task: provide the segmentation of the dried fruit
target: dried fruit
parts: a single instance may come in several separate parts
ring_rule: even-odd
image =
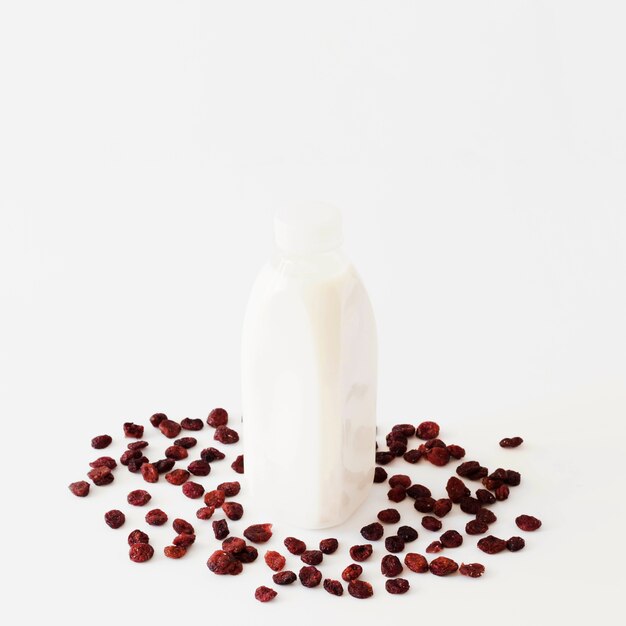
[[[109,511],[104,514],[105,522],[110,528],[114,529],[118,529],[124,524],[125,520],[125,516],[123,512],[119,510],[114,510]]]
[[[243,515],[243,507],[241,504],[234,502],[226,502],[222,505],[222,509],[225,515],[231,520],[235,521],[240,519]]]
[[[363,537],[364,538],[369,541],[375,541],[381,539],[384,533],[384,529],[382,525],[378,522],[374,522],[361,528],[360,532]]]
[[[518,536],[513,536],[506,541],[506,547],[509,551],[514,552],[521,550],[525,547],[525,540]]]
[[[482,478],[487,476],[488,472],[487,468],[482,466],[476,461],[466,461],[458,466],[456,469],[456,473],[460,476],[472,480],[478,480]]]
[[[252,525],[245,529],[243,533],[248,540],[254,543],[265,543],[272,537],[272,524],[268,523],[258,524]]]
[[[190,474],[187,470],[179,469],[175,469],[165,474],[165,479],[171,484],[179,486],[185,483],[189,478]]]
[[[190,523],[185,520],[180,518],[176,518],[173,522],[173,528],[176,533],[180,534],[182,533],[193,534],[195,533],[194,528]]]
[[[223,520],[216,520],[212,522],[212,526],[215,538],[218,540],[222,540],[227,537],[230,531],[226,520],[222,519]]]
[[[371,584],[363,580],[357,579],[358,580],[353,580],[348,583],[348,591],[350,595],[358,599],[365,599],[371,597],[373,594],[373,590]]]
[[[129,535],[128,538],[128,545],[132,545],[136,543],[149,543],[149,536],[144,532],[138,529],[134,529]]]
[[[481,577],[485,570],[485,566],[479,563],[474,563],[466,564],[462,563],[459,569],[460,574],[473,578],[477,578]]]
[[[486,489],[477,489],[476,492],[476,497],[481,504],[482,505],[488,505],[492,504],[496,502],[496,498],[491,492]]]
[[[375,469],[374,477],[373,482],[376,483],[381,483],[386,481],[388,475],[385,469],[377,466]]]
[[[395,455],[389,451],[379,451],[375,453],[375,462],[380,465],[385,465],[392,461],[395,457]]]
[[[91,446],[96,449],[102,449],[108,447],[112,441],[112,437],[108,435],[101,435],[94,437],[91,441]]]
[[[129,471],[133,473],[136,473],[140,471],[142,466],[149,462],[148,458],[144,456],[140,456],[139,458],[131,458],[128,462],[127,466]]]
[[[421,498],[426,498],[431,497],[431,490],[423,485],[419,484],[415,484],[406,489],[406,495],[414,499]]]
[[[222,550],[232,554],[236,554],[242,552],[246,547],[246,543],[243,538],[232,536],[225,539],[222,543]]]
[[[285,557],[276,551],[271,550],[266,552],[264,559],[266,563],[273,571],[277,572],[281,570],[285,567],[286,561]]]
[[[481,508],[476,514],[476,520],[487,524],[491,524],[498,520],[496,516],[490,509]]]
[[[142,425],[135,424],[131,422],[127,422],[123,424],[123,428],[125,436],[134,438],[139,439],[143,438],[144,428]]]
[[[185,547],[179,546],[175,546],[166,546],[164,549],[164,553],[166,557],[173,559],[180,559],[186,554],[187,550]]]
[[[522,530],[529,532],[534,531],[541,527],[542,523],[538,518],[532,516],[526,515],[519,515],[515,520],[516,525]]]
[[[320,551],[324,554],[328,555],[334,553],[338,548],[338,540],[334,538],[328,538],[320,541],[319,545]]]
[[[434,541],[425,549],[426,553],[437,553],[443,550],[443,545],[440,541],[436,540],[438,541]]]
[[[173,459],[177,461],[184,459],[188,457],[188,453],[187,449],[181,446],[173,445],[166,448],[165,453],[165,457]]]
[[[168,472],[174,467],[175,463],[174,459],[170,459],[164,458],[166,459],[161,459],[155,462],[154,465],[160,475]]]
[[[370,557],[373,551],[371,544],[364,544],[362,545],[356,545],[351,547],[349,551],[351,558],[355,561],[360,562],[364,561]]]
[[[441,530],[442,526],[442,522],[438,519],[434,517],[430,516],[424,516],[421,521],[422,526],[426,529],[432,531],[437,531]]]
[[[213,447],[209,447],[202,450],[200,454],[201,459],[206,462],[210,463],[214,461],[221,460],[225,458],[225,454],[219,450]]]
[[[201,520],[207,520],[211,518],[214,514],[215,508],[210,506],[205,506],[200,508],[196,512],[196,517]]]
[[[400,526],[397,531],[397,535],[402,538],[405,543],[415,541],[418,537],[418,532],[414,528],[404,525],[406,526]]]
[[[202,460],[195,460],[189,464],[187,468],[190,473],[196,476],[208,476],[211,470],[211,465]]]
[[[440,576],[446,576],[456,572],[458,568],[458,564],[454,561],[446,557],[437,557],[430,563],[429,568],[431,572],[435,575]]]
[[[385,547],[388,552],[396,553],[400,552],[404,549],[405,545],[403,539],[397,535],[386,537],[385,542]]]
[[[446,486],[446,491],[450,500],[454,503],[459,503],[461,499],[470,495],[471,493],[463,481],[456,477],[453,476],[448,479]]]
[[[138,450],[146,448],[149,444],[148,442],[143,440],[141,440],[137,441],[131,442],[127,444],[127,449],[132,450]]]
[[[417,426],[416,431],[416,436],[421,439],[426,440],[437,438],[439,434],[440,430],[438,424],[432,421],[424,421]]]
[[[348,582],[357,578],[362,574],[363,568],[359,564],[353,563],[346,567],[343,571],[341,576],[344,581]]]
[[[389,477],[389,483],[390,487],[402,486],[406,489],[411,486],[412,482],[410,477],[407,475],[397,474]]]
[[[406,489],[401,485],[397,485],[389,490],[387,494],[388,499],[396,503],[401,501],[405,499],[406,495]]]
[[[151,545],[147,543],[143,543],[139,542],[131,545],[129,551],[129,556],[130,560],[134,562],[139,563],[145,562],[151,559],[154,553],[154,549]]]
[[[392,442],[388,445],[389,453],[395,457],[403,456],[407,450],[407,444],[399,440],[396,439],[391,441]]]
[[[404,445],[407,445],[408,441],[406,436],[401,433],[391,431],[386,437],[386,442],[389,447],[393,442],[398,442]]]
[[[398,424],[393,426],[391,432],[395,433],[399,433],[407,437],[411,437],[415,435],[415,427],[410,424]]]
[[[197,445],[197,439],[191,436],[187,436],[175,440],[174,445],[182,446],[187,449],[189,449]]]
[[[239,474],[243,474],[244,472],[244,455],[238,455],[235,460],[231,465],[231,467],[235,472]]]
[[[168,438],[172,439],[176,437],[180,434],[181,428],[180,424],[172,420],[164,419],[157,425],[162,434]]]
[[[225,500],[225,493],[222,489],[217,489],[208,492],[204,495],[204,499],[205,505],[214,507],[215,508],[220,508],[223,504]]]
[[[151,495],[147,491],[139,489],[140,490],[134,490],[129,493],[127,497],[127,501],[130,505],[135,506],[144,506],[151,499]]]
[[[173,539],[172,543],[177,546],[181,546],[187,548],[191,546],[195,542],[196,536],[195,534],[185,533],[181,533]]]
[[[231,497],[236,496],[239,492],[241,487],[239,481],[233,481],[227,482],[222,483],[217,486],[217,490],[223,491],[226,497]]]
[[[150,423],[156,428],[158,428],[161,422],[162,422],[167,419],[167,416],[163,413],[154,413],[149,419]]]
[[[460,507],[462,511],[468,514],[475,515],[480,511],[482,507],[480,502],[475,498],[471,496],[464,496],[459,502]]]
[[[388,593],[393,594],[404,594],[409,590],[410,586],[408,580],[401,578],[386,580],[385,587]]]
[[[242,571],[242,566],[241,562],[235,559],[233,555],[223,550],[217,550],[211,554],[207,562],[207,566],[210,571],[218,575],[236,575]]]
[[[110,484],[114,479],[111,469],[105,466],[101,466],[93,469],[87,474],[88,476],[96,486],[104,486]]]
[[[463,536],[455,530],[449,530],[440,535],[440,540],[445,548],[455,548],[461,546],[463,542]]]
[[[465,449],[458,445],[454,444],[447,445],[447,448],[450,456],[457,460],[463,458],[465,455]]]
[[[521,474],[514,470],[506,470],[506,474],[505,483],[510,486],[518,486],[521,481]]]
[[[146,523],[150,525],[156,526],[160,526],[166,523],[168,519],[168,517],[166,513],[160,509],[153,509],[146,514],[145,519]]]
[[[495,489],[495,494],[496,500],[501,501],[508,499],[510,491],[509,487],[505,484],[502,485]]]
[[[419,512],[424,513],[433,512],[435,504],[435,500],[431,497],[420,497],[415,499],[414,504],[414,508]]]
[[[266,586],[259,586],[255,591],[255,599],[263,603],[268,602],[274,599],[277,595],[276,591]]]
[[[483,534],[488,531],[489,527],[488,524],[479,520],[475,519],[467,523],[465,527],[465,530],[468,535],[476,535]]]
[[[246,564],[251,563],[258,558],[258,551],[254,546],[250,545],[246,545],[244,549],[240,552],[238,552],[235,556],[240,562]]]
[[[141,467],[141,472],[142,476],[145,481],[150,483],[154,483],[158,482],[159,477],[159,473],[157,469],[154,464],[148,463],[144,463]]]
[[[85,497],[89,494],[90,486],[89,482],[83,481],[78,481],[70,484],[69,488],[73,495],[80,497]]]
[[[305,550],[300,556],[301,560],[308,565],[318,565],[322,562],[323,558],[323,553],[319,550]]]
[[[339,596],[343,595],[343,587],[340,581],[331,579],[324,579],[323,586],[326,591],[332,595]]]
[[[201,497],[204,493],[204,488],[201,484],[189,481],[182,484],[182,491],[185,496],[191,499],[196,499]]]
[[[506,541],[498,538],[492,535],[483,538],[478,541],[477,546],[479,549],[488,554],[495,554],[500,552],[506,548]]]
[[[407,553],[404,559],[404,564],[412,571],[418,573],[424,573],[429,571],[428,561],[423,555],[415,553]]]
[[[518,436],[510,438],[503,438],[499,443],[500,446],[504,448],[513,448],[517,447],[523,443],[523,439]]]
[[[421,451],[417,449],[412,449],[405,452],[403,456],[404,460],[409,463],[414,464],[418,462],[423,455]]]
[[[381,563],[381,572],[384,576],[389,577],[396,577],[402,572],[403,568],[402,564],[397,556],[390,554],[383,556]]]
[[[284,545],[291,554],[295,555],[299,555],[303,553],[306,549],[306,544],[302,541],[294,537],[287,537],[284,541]]]
[[[198,419],[184,418],[180,423],[182,429],[193,431],[198,431],[202,429],[204,425],[202,420]]]
[[[311,588],[319,585],[321,581],[322,577],[321,573],[316,567],[311,565],[307,565],[302,567],[299,572],[299,577],[300,581],[303,586]]]
[[[397,523],[400,519],[400,512],[396,509],[391,508],[385,509],[380,511],[377,516],[380,521],[384,523],[393,524]]]
[[[435,501],[433,507],[433,511],[436,516],[441,518],[446,516],[450,512],[452,508],[452,501],[447,498],[443,498]]]
[[[93,468],[103,467],[107,467],[112,470],[117,466],[116,461],[111,457],[103,456],[88,464]]]
[[[228,414],[226,410],[222,408],[214,408],[209,414],[206,421],[209,426],[216,428],[220,426],[226,425],[228,421]]]
[[[225,444],[233,444],[239,441],[239,436],[237,432],[227,426],[223,425],[217,427],[214,433],[214,439],[219,442]]]
[[[288,585],[293,583],[297,578],[296,574],[291,571],[287,570],[283,571],[277,573],[272,576],[272,579],[275,584],[282,585]]]
[[[439,466],[443,466],[447,464],[450,459],[450,454],[447,448],[443,447],[433,447],[427,451],[426,456],[425,454],[427,460],[434,465]]]

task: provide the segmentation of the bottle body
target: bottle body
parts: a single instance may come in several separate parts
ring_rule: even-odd
[[[372,484],[374,468],[377,375],[377,350],[375,322],[368,296],[354,268],[338,251],[296,257],[278,254],[261,272],[253,288],[247,308],[242,337],[242,399],[246,472],[252,496],[275,518],[306,528],[321,528],[339,524],[349,517],[366,498]]]

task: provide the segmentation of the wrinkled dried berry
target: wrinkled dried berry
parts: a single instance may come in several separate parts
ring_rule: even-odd
[[[376,483],[381,483],[386,481],[387,477],[387,473],[385,469],[377,466],[375,469],[374,478],[373,482]]]
[[[85,497],[89,494],[90,486],[89,482],[83,481],[78,481],[70,484],[69,488],[73,495],[80,497]]]
[[[103,467],[107,467],[112,470],[117,466],[116,461],[111,457],[103,456],[88,464],[93,468]]]
[[[377,516],[381,522],[389,524],[393,524],[397,523],[400,519],[400,512],[396,509],[391,508],[385,509],[380,511]]]
[[[362,574],[363,568],[359,564],[353,563],[346,567],[343,571],[341,576],[344,581],[349,582],[358,578]]]
[[[114,529],[118,529],[124,524],[125,520],[125,516],[123,512],[119,510],[115,510],[106,511],[104,518],[106,523],[110,528]]]
[[[406,526],[400,526],[397,531],[397,535],[402,538],[405,543],[415,541],[418,537],[418,532],[414,528],[404,525]]]
[[[510,438],[503,438],[499,443],[500,446],[504,448],[512,448],[517,447],[523,443],[523,439],[518,436]]]
[[[481,564],[475,563],[466,564],[462,563],[459,569],[460,574],[473,578],[480,578],[485,571],[485,567]]]
[[[426,459],[434,465],[439,466],[443,466],[448,463],[450,458],[450,454],[447,448],[437,447],[432,447],[426,454]]]
[[[483,534],[488,531],[489,527],[487,523],[475,519],[467,523],[465,527],[465,530],[468,535],[476,535]]]
[[[131,442],[127,444],[127,449],[132,450],[138,450],[146,448],[150,444],[146,441],[144,440],[141,440],[137,441]]]
[[[319,550],[305,550],[300,556],[301,560],[308,565],[318,565],[322,562],[323,558],[323,553]]]
[[[405,445],[407,444],[407,437],[401,433],[392,431],[386,437],[386,442],[388,446],[394,442],[400,442]]]
[[[223,504],[225,500],[225,493],[222,489],[217,489],[208,492],[204,495],[204,499],[205,505],[214,507],[215,508],[220,508]]]
[[[287,585],[291,584],[297,580],[296,574],[291,571],[287,570],[283,571],[277,573],[272,576],[272,579],[275,584],[282,585]]]
[[[395,553],[401,552],[405,546],[404,541],[401,537],[397,535],[386,537],[385,542],[385,547],[388,552]]]
[[[139,489],[140,490],[134,490],[129,493],[127,497],[127,501],[130,505],[135,506],[143,506],[149,502],[151,498],[151,496],[147,491]]]
[[[397,486],[401,486],[406,489],[411,486],[412,481],[408,475],[397,474],[389,477],[389,485],[393,488]]]
[[[446,576],[452,574],[458,570],[458,564],[454,561],[446,557],[437,557],[430,563],[429,568],[431,572],[435,575],[440,576]]]
[[[489,477],[485,477],[481,480],[483,484],[487,490],[494,491],[504,483],[503,479]]]
[[[419,512],[424,513],[433,512],[435,504],[436,501],[431,497],[417,497],[414,502],[414,508]]]
[[[502,485],[495,489],[495,494],[496,500],[501,501],[508,499],[510,491],[509,487],[505,484]]]
[[[373,590],[371,584],[362,580],[359,579],[348,582],[348,591],[350,595],[358,599],[365,599],[371,597],[373,594]]]
[[[127,422],[123,424],[123,428],[125,436],[134,438],[139,439],[143,438],[144,428],[142,425],[135,424],[131,422]]]
[[[110,484],[114,479],[111,469],[105,466],[101,466],[93,469],[87,474],[88,476],[96,486],[104,486]]]
[[[202,429],[204,425],[202,420],[198,419],[184,418],[180,423],[182,429],[193,431],[198,431]]]
[[[132,545],[136,543],[149,543],[149,536],[144,532],[138,529],[134,529],[129,535],[128,538],[128,545]]]
[[[112,441],[112,437],[108,435],[101,435],[94,437],[91,441],[91,446],[96,449],[102,449],[108,447]]]
[[[452,508],[452,501],[447,498],[443,498],[435,501],[433,508],[433,511],[436,516],[441,518],[446,516],[450,512]]]
[[[189,478],[190,474],[187,470],[179,469],[174,469],[165,475],[165,479],[171,484],[179,486],[185,483]]]
[[[245,540],[239,537],[232,536],[225,539],[222,543],[222,550],[232,554],[236,554],[241,552],[245,549],[246,545]]]
[[[464,457],[466,452],[464,448],[458,445],[454,444],[447,445],[447,449],[451,457],[458,460]]]
[[[225,409],[221,408],[214,408],[209,414],[206,421],[209,426],[216,428],[220,426],[226,425],[228,421],[228,413]]]
[[[476,520],[484,523],[489,524],[495,523],[497,519],[496,515],[491,510],[482,508],[476,513]]]
[[[384,533],[384,529],[382,525],[378,522],[374,522],[361,528],[360,532],[363,537],[364,538],[369,541],[375,541],[381,539]]]
[[[141,472],[142,476],[145,481],[150,483],[154,483],[158,482],[159,477],[159,473],[157,469],[152,463],[146,463],[141,466]]]
[[[482,505],[489,505],[495,503],[496,497],[489,491],[485,489],[477,489],[476,492],[476,497],[481,504]]]
[[[242,568],[241,562],[235,559],[233,555],[222,550],[217,550],[211,554],[207,562],[207,566],[210,571],[218,575],[235,575],[241,572]]]
[[[375,453],[375,462],[380,465],[385,465],[392,461],[395,457],[395,455],[389,451],[380,451]]]
[[[406,495],[414,499],[421,498],[426,498],[431,497],[431,490],[423,485],[419,484],[415,484],[406,489]]]
[[[173,559],[180,559],[186,554],[187,550],[185,547],[179,546],[175,546],[166,546],[164,549],[164,553],[166,557]]]
[[[316,567],[311,565],[307,565],[302,567],[299,572],[299,578],[303,586],[311,588],[319,585],[321,581],[322,577],[321,573]]]
[[[140,456],[139,458],[131,458],[128,462],[127,466],[129,471],[133,473],[137,473],[141,471],[141,467],[145,464],[149,462],[148,458],[144,456]]]
[[[248,540],[254,543],[265,543],[272,537],[272,524],[265,523],[263,524],[258,524],[252,525],[245,529],[243,533]]]
[[[210,464],[206,463],[205,461],[199,460],[195,460],[189,464],[187,468],[190,473],[196,476],[206,476],[210,474],[211,468]]]
[[[227,426],[223,425],[218,427],[217,427],[214,433],[214,439],[219,442],[223,444],[233,444],[239,442],[239,436],[237,432]]]
[[[163,413],[154,413],[149,419],[150,423],[157,429],[162,421],[167,420],[167,416]]]
[[[266,586],[259,586],[255,591],[255,599],[263,603],[268,602],[274,599],[277,595],[276,591]]]
[[[471,493],[463,481],[456,477],[453,476],[448,479],[446,486],[446,491],[450,500],[454,503],[459,503],[461,499],[470,495]]]
[[[426,451],[431,449],[435,447],[445,448],[447,447],[445,443],[441,439],[435,438],[433,438],[429,440],[424,444],[421,444],[425,447],[424,448]]]
[[[328,538],[320,541],[319,546],[321,552],[326,555],[334,553],[338,548],[338,540],[334,538]]]
[[[285,557],[279,553],[271,550],[267,551],[264,557],[265,562],[273,571],[277,572],[281,570],[285,567],[286,561]]]
[[[430,554],[431,553],[437,553],[443,550],[443,545],[439,540],[431,542],[427,547],[425,551]]]
[[[406,490],[402,485],[397,485],[389,490],[387,494],[388,499],[394,502],[400,502],[405,499],[406,495]]]
[[[172,420],[166,419],[159,423],[158,427],[162,434],[168,438],[172,439],[176,437],[180,434],[181,428],[180,424]]]
[[[521,474],[514,470],[506,470],[506,474],[505,483],[510,486],[518,486],[521,481]]]
[[[184,533],[191,534],[195,533],[194,527],[190,523],[185,520],[180,518],[176,518],[173,522],[173,528],[176,533],[180,534]]]
[[[187,449],[189,449],[197,445],[197,439],[191,436],[187,436],[175,440],[173,445],[177,445]]]
[[[412,449],[405,452],[403,456],[404,460],[409,463],[414,464],[418,462],[423,455],[421,451],[417,449]]]
[[[396,595],[405,593],[409,590],[410,586],[409,581],[405,579],[401,578],[386,580],[385,587],[388,593]]]
[[[416,573],[424,573],[429,571],[428,561],[423,555],[415,553],[408,553],[404,559],[404,563],[407,567],[407,568]]]
[[[462,511],[468,514],[475,515],[479,512],[482,507],[480,502],[475,498],[471,496],[467,496],[462,498],[459,502],[460,507]]]
[[[188,453],[187,449],[181,446],[173,445],[168,447],[165,451],[165,457],[173,459],[177,461],[184,459],[188,457]]]
[[[393,440],[388,446],[389,452],[391,454],[395,457],[403,456],[407,451],[407,445],[401,441],[397,440]]]
[[[210,463],[214,461],[221,460],[225,458],[225,454],[219,450],[213,447],[209,447],[202,450],[200,454],[201,459],[206,462]]]
[[[463,542],[463,536],[455,530],[449,530],[440,535],[440,540],[445,548],[455,548],[461,546]]]
[[[384,576],[392,578],[398,576],[402,572],[403,568],[402,564],[397,556],[390,554],[383,556],[381,563],[381,572]]]
[[[244,474],[244,455],[238,455],[235,460],[231,465],[231,467],[236,473],[240,474]]]
[[[495,554],[500,552],[506,548],[506,541],[498,538],[492,535],[483,538],[478,541],[477,546],[479,549],[488,554]]]
[[[155,462],[154,466],[159,474],[163,474],[169,472],[174,467],[175,463],[174,459],[169,459],[161,459]]]
[[[506,541],[506,547],[509,551],[514,552],[521,550],[525,547],[525,540],[522,538],[517,536],[513,536]]]
[[[211,518],[215,511],[215,507],[205,506],[200,508],[196,512],[196,517],[201,520],[207,520]]]
[[[235,496],[239,493],[241,486],[238,481],[231,481],[222,483],[217,486],[217,490],[223,491],[226,497],[231,497]]]
[[[222,509],[225,515],[231,520],[235,521],[240,519],[243,515],[243,507],[241,504],[234,502],[226,502],[222,505]]]
[[[441,530],[442,526],[442,522],[438,519],[434,517],[430,516],[424,516],[421,521],[422,526],[426,529],[432,531],[437,531]]]
[[[411,437],[415,435],[415,427],[410,424],[398,424],[393,426],[391,432],[395,433],[399,433],[407,437]]]
[[[130,560],[134,562],[139,563],[145,562],[151,559],[154,553],[154,549],[150,544],[146,543],[135,543],[130,546],[129,552],[129,556]]]
[[[254,562],[258,557],[258,551],[254,546],[250,545],[246,545],[244,549],[240,552],[238,552],[235,556],[240,562],[246,564]]]
[[[324,579],[323,586],[326,591],[332,595],[339,596],[343,595],[343,587],[340,581],[331,579]]]
[[[215,538],[218,540],[222,540],[227,537],[230,531],[226,520],[222,519],[223,520],[216,520],[212,522],[212,526]]]
[[[182,484],[182,491],[185,496],[191,499],[196,499],[201,497],[204,493],[204,488],[201,484],[189,481]]]
[[[306,549],[306,544],[302,541],[294,537],[287,537],[284,541],[284,545],[291,554],[295,555],[299,555],[303,553]]]
[[[172,543],[177,546],[181,546],[187,548],[191,546],[195,542],[196,538],[196,534],[185,533],[181,533],[173,539]]]
[[[168,519],[168,517],[166,513],[160,509],[153,509],[146,514],[145,519],[146,523],[150,525],[156,526],[160,526],[166,523]]]
[[[471,480],[478,480],[482,478],[487,476],[488,472],[487,468],[482,466],[476,461],[466,461],[458,466],[456,469],[456,473],[463,478],[467,478]]]
[[[370,557],[373,551],[371,544],[364,544],[362,545],[356,545],[351,547],[349,551],[351,558],[355,561],[360,562],[364,561]]]
[[[534,531],[541,527],[542,523],[538,518],[532,516],[526,515],[519,515],[515,520],[516,525],[522,530],[528,532]]]
[[[438,424],[432,421],[424,421],[417,426],[416,431],[416,436],[421,439],[426,440],[437,438],[439,434],[440,430]]]

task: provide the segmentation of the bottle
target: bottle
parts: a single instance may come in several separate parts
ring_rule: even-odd
[[[323,528],[340,524],[348,518],[366,498],[373,481],[375,453],[377,374],[377,346],[375,320],[367,293],[354,268],[342,253],[341,217],[338,210],[327,205],[310,204],[279,211],[274,218],[275,251],[273,258],[261,271],[252,289],[243,325],[242,342],[242,404],[246,477],[252,498],[272,519],[304,528]]]

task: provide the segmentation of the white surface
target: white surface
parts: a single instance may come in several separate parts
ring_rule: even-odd
[[[625,9],[620,2],[245,2],[124,2],[4,2],[0,7],[0,391],[4,424],[3,607],[14,623],[109,624],[118,621],[197,623],[227,615],[213,603],[232,604],[238,624],[258,620],[318,624],[323,620],[431,619],[443,609],[452,624],[466,611],[473,616],[462,623],[615,623],[624,584],[624,501],[621,495],[626,381],[625,225],[626,98],[623,77]],[[162,410],[174,417],[203,416],[217,404],[239,413],[239,331],[249,287],[270,246],[272,209],[291,197],[327,200],[343,209],[347,249],[367,284],[377,316],[380,345],[379,420],[388,423],[437,418],[446,437],[492,467],[504,462],[523,471],[524,483],[504,505],[495,532],[507,536],[517,512],[537,513],[545,522],[522,553],[484,558],[490,573],[479,581],[410,576],[414,588],[403,598],[387,597],[377,584],[376,598],[365,603],[292,587],[270,606],[259,606],[250,594],[266,573],[261,562],[237,579],[219,580],[203,566],[209,551],[206,535],[181,563],[158,558],[144,568],[128,563],[123,533],[105,528],[100,515],[132,484],[128,475],[84,501],[73,498],[65,486],[85,472],[91,437]],[[524,436],[524,449],[506,453],[495,444],[502,435]],[[351,528],[371,519],[370,511],[362,511]],[[169,531],[153,532],[158,548]],[[414,475],[432,481],[420,464]],[[355,538],[336,530],[345,546]],[[159,484],[153,504],[164,505]],[[178,498],[182,510],[195,508]]]

